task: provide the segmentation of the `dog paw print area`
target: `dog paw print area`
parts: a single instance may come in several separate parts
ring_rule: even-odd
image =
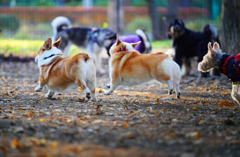
[[[45,86],[41,92],[33,92],[39,82],[39,71],[36,63],[31,62],[27,63],[14,62],[10,63],[0,61],[0,156],[26,156],[26,154],[33,154],[36,156],[80,156],[115,156],[180,156],[186,154],[193,156],[211,154],[215,156],[239,156],[240,141],[240,106],[234,103],[231,97],[231,93],[232,85],[226,77],[205,78],[199,79],[193,76],[185,76],[181,79],[180,88],[182,93],[180,99],[176,98],[175,93],[168,95],[168,88],[167,84],[161,84],[156,81],[151,81],[134,87],[121,86],[110,95],[103,95],[109,89],[105,86],[110,83],[109,76],[97,76],[96,89],[97,102],[91,102],[85,97],[85,93],[81,88],[75,89],[65,93],[59,93],[53,96],[53,99],[46,99],[47,90]],[[120,51],[127,51],[125,48]]]

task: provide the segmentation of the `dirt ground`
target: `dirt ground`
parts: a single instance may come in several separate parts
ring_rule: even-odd
[[[103,91],[107,90],[106,85],[109,81],[108,73],[102,76],[98,76],[97,81],[97,94],[98,102],[94,103],[85,100],[83,92],[78,90],[67,93],[62,93],[54,96],[55,99],[49,100],[44,97],[48,90],[44,89],[40,94],[33,91],[37,85],[39,74],[40,73],[35,62],[26,63],[0,62],[0,156],[26,156],[47,157],[56,156],[60,157],[67,156],[100,156],[104,157],[113,156],[167,156],[171,157],[220,156],[240,156],[240,106],[232,102],[231,95],[231,84],[225,76],[217,77],[210,77],[206,79],[198,79],[195,71],[193,76],[183,77],[180,86],[182,93],[181,99],[177,99],[175,95],[167,95],[167,85],[156,81],[152,81],[133,87],[122,86],[112,94],[108,96],[103,95]]]

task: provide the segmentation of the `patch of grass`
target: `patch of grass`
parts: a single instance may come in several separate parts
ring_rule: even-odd
[[[156,48],[170,48],[171,46],[171,41],[169,40],[163,40],[159,41],[155,41],[151,42],[152,47],[153,49]]]
[[[0,38],[0,53],[3,53],[7,55],[10,54],[14,54],[18,56],[33,56],[37,55],[37,52],[40,47],[41,47],[44,42],[43,40],[26,40],[8,39]],[[70,54],[70,55],[74,55],[80,53],[84,53],[87,51],[78,48],[78,47],[74,45],[71,47]]]
[[[0,53],[9,54],[14,54],[18,56],[33,56],[37,55],[37,52],[40,47],[44,42],[44,40],[24,40],[0,38]],[[165,40],[163,41],[157,41],[151,42],[153,48],[169,48],[170,46],[170,40]],[[73,45],[72,44],[70,51],[70,56],[72,56],[79,53],[86,53],[86,50],[82,49],[79,49],[77,46]]]
[[[25,55],[32,56],[36,55],[38,50],[43,43],[43,41],[39,40],[25,40],[7,39],[0,39],[0,53],[11,54],[13,54],[21,56]]]

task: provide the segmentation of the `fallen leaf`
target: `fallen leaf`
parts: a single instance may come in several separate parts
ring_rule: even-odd
[[[58,143],[56,142],[52,142],[50,145],[51,148],[56,148],[58,145]]]
[[[122,126],[123,127],[127,127],[128,125],[128,121],[127,121],[123,123]]]
[[[162,111],[163,109],[163,111],[167,111],[167,108],[163,107]]]
[[[19,147],[20,146],[20,142],[17,140],[13,139],[12,142],[11,147],[14,149]]]

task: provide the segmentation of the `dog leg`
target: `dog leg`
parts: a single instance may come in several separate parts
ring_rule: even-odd
[[[182,69],[182,74],[188,76],[190,75],[191,67],[191,62],[190,58],[186,58],[183,60]]]
[[[93,81],[87,81],[87,87],[88,87],[90,91],[91,97],[90,101],[95,101],[93,102],[97,101],[97,98],[95,96],[95,80]]]
[[[52,97],[55,93],[54,91],[49,90],[47,94],[45,95],[47,99],[51,99]]]
[[[81,81],[84,79],[79,79],[79,78],[75,80],[75,83],[83,90],[85,94],[87,99],[90,99],[91,98],[89,89],[86,87],[86,82],[85,81]]]
[[[90,99],[91,97],[89,89],[85,87],[84,92],[86,96],[87,99]],[[81,86],[81,88],[82,88],[82,87]]]
[[[168,87],[168,93],[170,96],[173,92],[173,80],[171,79],[167,81]]]
[[[111,87],[111,83],[110,83],[106,85],[108,89],[109,88]]]
[[[239,88],[240,88],[239,84],[235,84],[237,85],[232,85],[232,91],[231,95],[233,100],[236,101],[240,106],[240,92]]]
[[[174,85],[177,98],[180,99],[181,92],[179,88],[179,83],[175,82],[175,79],[174,81]]]
[[[35,88],[35,92],[41,92],[42,90],[45,85],[45,84],[42,83],[41,79],[40,78],[39,86]]]
[[[110,89],[106,92],[105,91],[105,95],[109,95],[119,86],[121,82],[119,78],[119,74],[117,73],[111,72],[111,69],[109,72],[109,76],[111,80],[111,83],[107,85],[110,85]]]
[[[118,83],[114,83],[113,85],[113,82],[110,86],[110,89],[106,92],[103,94],[107,95],[111,95],[109,94],[113,93],[113,91],[120,85]]]
[[[70,56],[70,51],[71,45],[72,45],[70,41],[68,41],[67,46],[64,48],[63,53],[64,57],[66,57]]]

